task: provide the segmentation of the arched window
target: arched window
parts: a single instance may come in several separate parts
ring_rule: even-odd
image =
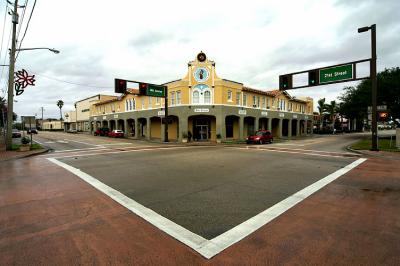
[[[208,90],[204,92],[204,103],[206,104],[210,104],[211,102],[211,95],[210,90],[209,92]]]
[[[129,102],[129,110],[132,110],[132,98]]]
[[[126,111],[130,110],[128,108],[128,100],[126,100],[126,109],[125,107]]]
[[[193,93],[193,102],[194,104],[198,104],[199,102],[199,91],[195,90]]]
[[[132,110],[135,110],[136,108],[136,103],[135,99],[132,99]]]

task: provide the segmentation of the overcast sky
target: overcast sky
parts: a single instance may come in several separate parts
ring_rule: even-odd
[[[23,94],[15,97],[14,110],[18,115],[41,115],[39,110],[42,105],[45,109],[44,116],[59,118],[59,110],[55,102],[61,98],[65,103],[63,111],[71,110],[75,101],[100,93],[113,94],[113,82],[116,77],[155,83],[161,83],[182,78],[186,74],[188,61],[193,60],[201,50],[212,60],[216,62],[216,70],[219,77],[241,82],[250,87],[263,90],[278,89],[278,75],[362,59],[370,57],[370,31],[358,35],[357,28],[377,23],[377,39],[378,71],[400,65],[400,0],[360,1],[353,0],[319,1],[208,1],[119,1],[37,0],[35,8],[22,47],[48,47],[60,50],[60,55],[43,50],[21,52],[16,61],[16,71],[24,68],[31,74],[36,74],[36,86],[27,88]],[[353,82],[288,91],[292,95],[313,97],[315,101],[325,96],[328,101],[335,100],[341,93],[344,86],[354,85]],[[8,14],[4,23],[6,0],[0,0],[0,29],[4,34],[0,64],[8,64],[6,45],[9,39],[11,19]],[[29,0],[18,40],[22,37],[34,0]],[[8,71],[5,67],[0,82],[1,96],[5,96]],[[367,67],[360,66],[360,74],[368,75]],[[19,0],[20,5],[26,0]]]

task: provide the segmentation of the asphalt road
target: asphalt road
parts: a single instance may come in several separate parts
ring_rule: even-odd
[[[232,146],[171,148],[166,150],[144,150],[139,152],[109,153],[101,153],[76,156],[65,154],[60,156],[67,156],[58,160],[79,169],[174,222],[207,239],[213,238],[265,210],[298,191],[336,171],[356,160],[356,158],[345,156],[330,155],[326,153],[311,153],[297,149],[281,149],[282,145],[248,146],[244,145]],[[303,140],[301,145],[309,145],[309,140]],[[332,138],[324,139],[328,143],[332,142]]]

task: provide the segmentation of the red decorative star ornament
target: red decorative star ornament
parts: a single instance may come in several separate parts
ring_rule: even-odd
[[[34,81],[35,83],[35,75],[29,76],[26,70],[24,69],[20,70],[22,71],[17,71],[15,75],[16,75],[15,83],[18,83],[22,88],[23,89],[27,87],[29,85],[35,86]]]

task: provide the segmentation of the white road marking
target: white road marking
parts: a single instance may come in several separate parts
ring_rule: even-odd
[[[55,142],[60,143],[66,144],[70,142],[67,141],[59,140]]]
[[[116,190],[110,187],[84,172],[65,163],[61,162],[54,158],[48,158],[48,160],[60,166],[74,174],[111,198],[120,204],[166,233],[193,249],[206,258],[209,259],[218,254],[222,251],[241,240],[260,228],[287,211],[311,195],[353,169],[368,159],[361,158],[325,177],[281,201],[273,206],[222,234],[210,240],[208,240],[192,232],[147,208]]]
[[[45,145],[44,144],[36,140],[32,140],[35,142],[41,145]]]
[[[133,152],[150,151],[161,150],[180,149],[191,148],[194,146],[180,146],[178,147],[162,147],[138,149],[129,149],[121,151],[122,150],[114,151],[112,150],[114,149],[107,149],[111,151],[110,152],[94,153],[76,154],[61,156],[52,157],[56,159],[63,158],[89,156],[103,155],[110,154],[125,153],[129,152]],[[205,148],[208,146],[198,146],[195,148]]]
[[[66,141],[70,141],[86,145],[93,146],[100,146],[102,145],[98,145],[85,142],[78,141],[69,139],[63,139]]]
[[[46,142],[43,143],[49,144],[56,143],[53,141],[48,141]]]
[[[353,153],[347,152],[334,152],[326,151],[316,150],[304,149],[300,149],[290,148],[290,150],[299,151],[309,151],[319,153],[337,154],[342,155],[353,155],[357,156],[358,155]],[[271,149],[274,149],[287,150],[288,148],[271,147]],[[264,148],[259,148],[264,150],[266,149],[270,149],[266,147]]]
[[[312,156],[327,157],[343,158],[347,158],[349,157],[344,155],[346,154],[340,155],[336,155],[324,154],[318,153],[320,152],[315,150],[312,152],[305,152],[286,150],[274,150],[277,148],[271,149],[273,148],[269,149],[263,148],[265,149],[260,148],[256,148],[242,147],[244,148],[238,147],[229,147],[233,149],[252,150],[258,151],[275,152],[286,153],[295,154],[299,154]],[[356,154],[351,154],[352,156],[356,157],[360,156]]]

